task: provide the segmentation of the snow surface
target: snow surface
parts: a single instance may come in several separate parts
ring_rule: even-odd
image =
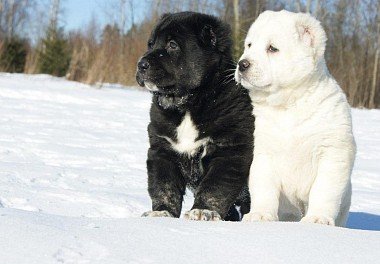
[[[349,229],[298,223],[265,223],[193,222],[180,219],[164,219],[140,218],[141,213],[150,209],[150,200],[147,193],[147,180],[145,162],[148,145],[146,128],[149,118],[150,94],[134,89],[122,89],[115,85],[105,85],[102,89],[45,75],[0,74],[0,263],[223,263],[379,263],[380,253],[380,110],[353,110],[354,130],[358,147],[358,154],[352,178],[353,186],[353,199],[348,225]],[[185,209],[191,206],[192,198],[189,194],[185,202]]]

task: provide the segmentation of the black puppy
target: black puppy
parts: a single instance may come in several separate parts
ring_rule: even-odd
[[[148,127],[150,146],[147,163],[149,193],[152,200],[152,211],[146,212],[142,216],[162,216],[179,217],[181,212],[183,197],[186,187],[193,191],[195,198],[193,209],[185,214],[186,218],[196,220],[240,220],[241,216],[235,208],[240,205],[241,214],[248,213],[250,204],[247,183],[253,150],[253,118],[250,98],[246,90],[236,85],[233,79],[235,66],[232,62],[232,42],[230,37],[231,33],[229,26],[213,16],[190,12],[184,12],[173,14],[167,14],[162,17],[154,29],[148,42],[148,50],[139,61],[136,79],[140,86],[144,86],[154,94],[150,114],[151,121]]]

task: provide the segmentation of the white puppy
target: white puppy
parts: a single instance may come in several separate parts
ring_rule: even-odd
[[[329,73],[324,58],[326,35],[320,23],[309,14],[282,11],[278,12],[266,11],[260,15],[251,27],[245,41],[245,49],[236,72],[236,80],[249,90],[254,105],[255,125],[255,139],[254,158],[251,168],[249,185],[252,199],[251,212],[244,217],[245,221],[299,221],[341,226],[345,226],[351,201],[351,183],[350,179],[356,151],[356,147],[352,131],[350,108],[345,96],[340,87]]]

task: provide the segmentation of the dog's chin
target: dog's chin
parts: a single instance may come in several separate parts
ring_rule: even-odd
[[[183,107],[188,101],[190,95],[186,92],[180,91],[175,87],[177,86],[168,86],[166,87],[159,87],[159,90],[152,93],[155,95],[155,96],[159,105],[164,109],[179,109]]]
[[[252,89],[254,88],[251,83],[244,79],[245,78],[240,78],[240,80],[239,80],[242,86],[247,89]]]
[[[249,90],[262,91],[267,91],[271,86],[271,84],[270,83],[256,82],[252,82],[248,80],[244,79],[246,78],[241,77],[240,80],[241,85],[245,88]]]
[[[179,108],[187,102],[188,96],[189,95],[183,94],[181,94],[178,90],[175,85],[159,86],[161,85],[157,86],[155,83],[145,81],[144,84],[147,89],[154,95],[155,99],[160,106],[164,109],[174,109]]]

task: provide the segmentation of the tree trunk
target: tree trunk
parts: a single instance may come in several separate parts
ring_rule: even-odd
[[[315,4],[314,11],[312,12],[314,16],[318,18],[319,17],[320,9],[320,5],[319,0],[316,0]]]
[[[371,88],[369,104],[369,108],[374,108],[376,107],[375,102],[375,94],[377,82],[377,76],[379,57],[379,52],[380,54],[379,48],[378,48],[375,55],[374,69],[373,71],[372,84]]]
[[[312,1],[311,0],[307,0],[306,9],[306,13],[311,13],[311,3]]]
[[[240,55],[239,52],[240,49],[239,48],[240,42],[239,44],[240,37],[239,39],[240,33],[240,26],[239,7],[239,0],[233,0],[234,21],[234,56],[236,59]]]
[[[2,19],[4,11],[4,0],[0,0],[0,21],[2,21]],[[1,34],[4,33],[3,29],[0,24],[0,32]]]
[[[124,35],[125,31],[126,21],[125,10],[126,12],[126,0],[120,0],[120,24],[121,22],[120,28],[121,26],[120,30],[122,35]]]
[[[12,39],[14,31],[14,24],[15,6],[15,1],[13,0],[9,0],[9,12],[8,16],[7,31],[7,37],[8,39]]]
[[[296,2],[296,6],[297,12],[302,12],[301,4],[300,0],[297,0]]]
[[[51,19],[50,17],[51,23],[51,27],[55,30],[57,30],[58,22],[58,17],[60,4],[60,0],[52,0]]]
[[[373,75],[372,80],[372,84],[371,88],[369,104],[369,108],[374,108],[376,107],[375,102],[375,95],[377,82],[377,78],[378,74],[377,75],[378,70],[378,66],[380,53],[380,3],[378,3],[377,24],[377,34],[378,38],[377,40],[375,57]]]

